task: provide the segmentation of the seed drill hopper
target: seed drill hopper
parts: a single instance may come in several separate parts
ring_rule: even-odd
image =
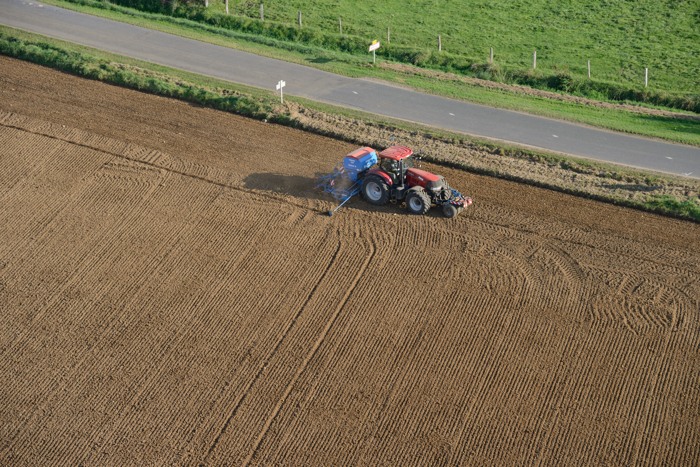
[[[332,173],[320,176],[316,187],[331,195],[341,203],[332,210],[328,211],[328,215],[331,216],[350,199],[354,196],[359,194],[362,187],[362,179],[365,173],[373,166],[377,163],[377,154],[375,150],[369,147],[365,147],[356,150],[345,156],[342,163],[335,167]]]

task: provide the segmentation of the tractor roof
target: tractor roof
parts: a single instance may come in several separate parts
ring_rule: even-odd
[[[384,150],[377,155],[381,158],[391,159],[397,161],[402,160],[412,155],[413,153],[412,149],[404,146],[397,146],[392,146]]]
[[[359,159],[363,157],[368,154],[376,152],[373,148],[369,147],[363,147],[365,148],[360,148],[355,150],[348,154],[347,155],[346,157],[351,157],[355,159]]]

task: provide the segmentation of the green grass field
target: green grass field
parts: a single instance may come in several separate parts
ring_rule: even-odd
[[[495,62],[503,66],[526,68],[532,67],[533,50],[537,50],[537,68],[543,70],[568,70],[577,76],[587,75],[587,61],[591,60],[592,78],[643,87],[645,66],[649,68],[649,87],[666,91],[700,93],[700,3],[696,0],[568,0],[557,2],[545,0],[512,0],[504,3],[482,0],[455,1],[445,0],[427,0],[407,2],[400,0],[367,0],[349,1],[291,0],[265,2],[265,20],[292,24],[296,23],[298,11],[302,11],[302,27],[339,33],[339,18],[342,18],[343,33],[386,41],[389,28],[391,44],[423,49],[437,49],[437,37],[440,33],[444,51],[486,62],[492,46],[495,52]],[[230,1],[230,13],[258,18],[260,1]],[[210,9],[223,12],[223,0],[211,0]]]

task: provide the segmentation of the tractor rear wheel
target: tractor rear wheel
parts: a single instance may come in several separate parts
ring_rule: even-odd
[[[362,197],[368,202],[372,204],[381,206],[387,203],[389,199],[389,188],[386,182],[378,176],[374,175],[370,175],[363,181],[362,188]]]
[[[431,205],[431,201],[428,194],[424,190],[412,190],[407,194],[406,201],[406,205],[409,212],[413,214],[422,215],[427,213]]]
[[[442,209],[443,215],[447,218],[452,218],[456,216],[458,214],[459,210],[457,207],[448,202],[442,205]]]

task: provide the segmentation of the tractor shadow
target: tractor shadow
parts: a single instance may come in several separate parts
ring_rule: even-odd
[[[276,173],[254,173],[247,176],[244,180],[244,186],[248,189],[267,191],[282,195],[287,195],[302,198],[320,200],[332,200],[332,197],[315,188],[318,183],[317,177],[309,177]]]

